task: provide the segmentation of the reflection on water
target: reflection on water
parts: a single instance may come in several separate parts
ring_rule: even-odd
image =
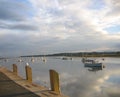
[[[88,71],[92,71],[94,72],[104,69],[101,67],[89,67]]]
[[[19,73],[21,76],[25,78],[25,68],[26,63],[29,63],[32,68],[33,72],[33,80],[35,83],[43,85],[49,88],[49,69],[54,69],[59,72],[60,76],[61,89],[62,93],[69,96],[70,97],[120,97],[120,91],[119,93],[120,85],[120,63],[119,58],[105,58],[104,63],[106,67],[101,69],[102,68],[92,68],[84,67],[84,65],[81,61],[81,58],[71,58],[74,60],[61,60],[61,58],[47,57],[46,59],[47,61],[45,62],[44,63],[40,57],[36,57],[38,58],[34,58],[34,61],[31,61],[31,58],[21,58],[22,62],[18,62],[19,58],[15,58],[7,59],[7,61],[1,60],[0,61],[0,65],[2,65],[10,69],[12,69],[12,65],[13,63],[18,65]],[[94,71],[97,73],[93,73],[89,71]],[[101,60],[101,58],[98,58],[98,60]],[[100,71],[98,72],[95,71]]]

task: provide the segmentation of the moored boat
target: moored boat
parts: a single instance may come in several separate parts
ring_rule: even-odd
[[[102,63],[84,63],[84,66],[87,67],[102,67],[103,66]]]
[[[92,59],[82,58],[82,62],[84,63],[88,62],[93,63],[95,61]]]

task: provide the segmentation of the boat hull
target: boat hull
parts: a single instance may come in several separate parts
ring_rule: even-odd
[[[102,63],[85,63],[84,66],[87,67],[102,67],[103,66]]]

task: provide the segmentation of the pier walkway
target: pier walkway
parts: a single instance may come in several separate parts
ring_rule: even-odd
[[[53,91],[47,89],[41,86],[31,83],[30,83],[24,79],[19,76],[16,75],[12,72],[3,67],[0,67],[0,97],[68,97],[61,94],[59,94]]]

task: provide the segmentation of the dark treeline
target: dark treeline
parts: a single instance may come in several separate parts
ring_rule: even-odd
[[[37,57],[50,56],[62,56],[75,57],[120,57],[120,51],[116,51],[118,52],[84,52],[70,53],[58,53],[54,54],[42,55],[34,55],[24,56],[20,56],[23,57]]]

